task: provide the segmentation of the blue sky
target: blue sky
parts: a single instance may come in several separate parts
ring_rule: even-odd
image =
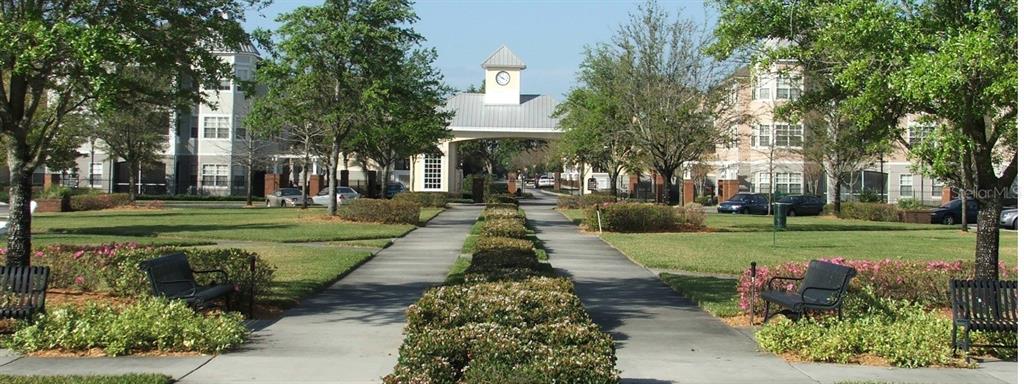
[[[420,0],[414,7],[421,20],[413,27],[426,38],[425,45],[436,48],[439,56],[435,64],[450,85],[462,89],[471,84],[479,84],[484,76],[479,64],[503,43],[527,62],[527,70],[523,73],[522,92],[545,94],[561,99],[575,83],[575,76],[585,46],[608,41],[618,28],[636,8],[638,3],[633,1],[567,0],[512,0],[490,1],[446,0]],[[247,29],[274,28],[273,19],[280,13],[289,11],[299,6],[321,4],[316,0],[277,0],[268,8],[249,14],[246,21]],[[682,16],[701,23],[707,18],[714,19],[715,13],[700,0],[676,1],[661,0],[661,5],[673,13],[680,11]]]

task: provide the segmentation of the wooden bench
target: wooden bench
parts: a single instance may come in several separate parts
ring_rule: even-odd
[[[198,271],[192,269],[186,256],[181,253],[167,255],[154,259],[141,262],[139,266],[146,274],[151,286],[154,295],[186,301],[189,305],[198,310],[205,309],[211,307],[214,301],[223,298],[225,302],[225,310],[230,304],[230,297],[236,290],[235,284],[229,283],[227,273],[222,270],[214,270]],[[206,274],[215,273],[221,275],[219,280],[210,285],[199,285],[195,278],[195,274]]]
[[[806,274],[803,278],[787,277],[771,277],[759,296],[766,301],[764,319],[766,323],[770,317],[776,314],[784,314],[797,320],[809,310],[838,310],[838,316],[842,319],[842,301],[850,281],[857,274],[854,268],[817,260],[809,262]],[[784,281],[795,282],[799,280],[800,284],[795,292],[775,287],[775,283]],[[781,310],[773,313],[769,311],[772,304],[779,306]]]
[[[952,338],[954,352],[961,350],[968,353],[972,346],[1004,348],[1017,348],[1016,344],[1012,345],[972,345],[970,331],[986,331],[1010,333],[1017,333],[1017,281],[989,280],[958,280],[954,279],[949,282],[953,317]],[[962,338],[958,338],[958,330],[961,326],[964,330]]]
[[[15,267],[7,266],[0,266],[0,318],[11,319],[31,319],[34,315],[45,311],[45,297],[50,271],[48,266],[19,266]]]

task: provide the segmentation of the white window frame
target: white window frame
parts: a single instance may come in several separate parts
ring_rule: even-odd
[[[913,197],[913,174],[899,174],[899,191],[900,197]]]
[[[201,169],[201,184],[203,187],[216,188],[228,188],[230,185],[230,166],[226,164],[212,164],[202,164]]]
[[[774,134],[773,134],[776,145],[783,147],[796,148],[802,147],[803,137],[803,128],[801,124],[776,123],[778,124],[774,124]]]
[[[784,194],[798,195],[803,193],[803,174],[799,172],[781,172],[775,174],[775,177],[774,181],[775,187],[773,191],[778,191]],[[785,191],[781,186],[785,185]]]
[[[771,187],[772,179],[770,173],[766,172],[761,172],[757,174],[757,183],[756,185],[757,193],[771,193]]]
[[[229,139],[232,125],[232,119],[228,116],[204,116],[202,120],[203,127],[202,128],[202,139]],[[210,122],[217,122],[212,128]],[[212,131],[212,137],[210,134]]]
[[[91,162],[90,165],[90,188],[102,188],[103,168],[103,162]]]
[[[423,161],[424,167],[424,171],[423,184],[424,190],[440,190],[442,187],[442,180],[443,176],[442,167],[441,156],[434,154],[426,154]]]
[[[797,76],[780,74],[776,77],[775,98],[782,100],[794,100],[800,97],[802,86],[802,81],[801,77]]]
[[[945,185],[941,180],[932,178],[932,183],[931,196],[934,197],[941,197],[943,191],[945,187]],[[938,192],[936,195],[936,187],[938,187]]]
[[[933,125],[931,125],[914,123],[907,126],[907,142],[910,146],[914,146],[922,140],[933,132],[937,128]]]

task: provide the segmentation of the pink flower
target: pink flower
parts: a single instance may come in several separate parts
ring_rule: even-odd
[[[76,260],[80,259],[85,253],[83,250],[79,250],[73,254],[73,258]]]
[[[76,276],[74,280],[74,283],[77,285],[81,286],[85,284],[85,280],[83,276]]]

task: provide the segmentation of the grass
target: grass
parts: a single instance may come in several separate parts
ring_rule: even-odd
[[[293,306],[303,298],[322,289],[353,270],[371,257],[370,250],[332,247],[306,246],[269,243],[242,247],[247,250],[256,252],[276,268],[270,291],[261,301],[276,307],[285,308]]]
[[[156,374],[129,374],[125,375],[98,375],[94,376],[90,375],[74,376],[18,376],[0,375],[0,383],[9,384],[166,384],[173,383],[173,380],[168,376]]]
[[[891,259],[913,261],[944,260],[974,260],[975,234],[961,232],[955,228],[940,225],[879,222],[839,219],[828,216],[789,217],[787,230],[772,234],[772,217],[747,215],[709,214],[706,223],[711,231],[695,233],[603,233],[601,237],[634,260],[650,268],[712,273],[739,274],[753,261],[763,265],[773,265],[788,262],[805,262],[810,259],[838,257],[871,260]],[[1001,260],[1010,266],[1017,266],[1017,232],[1002,231],[1000,245]],[[573,220],[582,217],[582,210],[565,210],[564,215]]]
[[[663,273],[658,276],[667,284],[682,295],[692,300],[707,312],[719,317],[729,317],[739,315],[743,313],[738,303],[736,287],[737,279],[725,279],[713,277],[695,276]]]
[[[421,208],[419,222],[418,226],[424,226],[432,219],[442,212],[444,210],[441,208],[432,208],[426,207],[428,208]]]
[[[124,211],[95,211],[52,214],[39,214],[33,217],[34,232],[41,234],[87,235],[173,239],[186,239],[293,242],[336,241],[389,238],[400,237],[414,227],[410,225],[396,225],[353,223],[327,219],[321,209],[219,209],[184,208],[180,209]]]

